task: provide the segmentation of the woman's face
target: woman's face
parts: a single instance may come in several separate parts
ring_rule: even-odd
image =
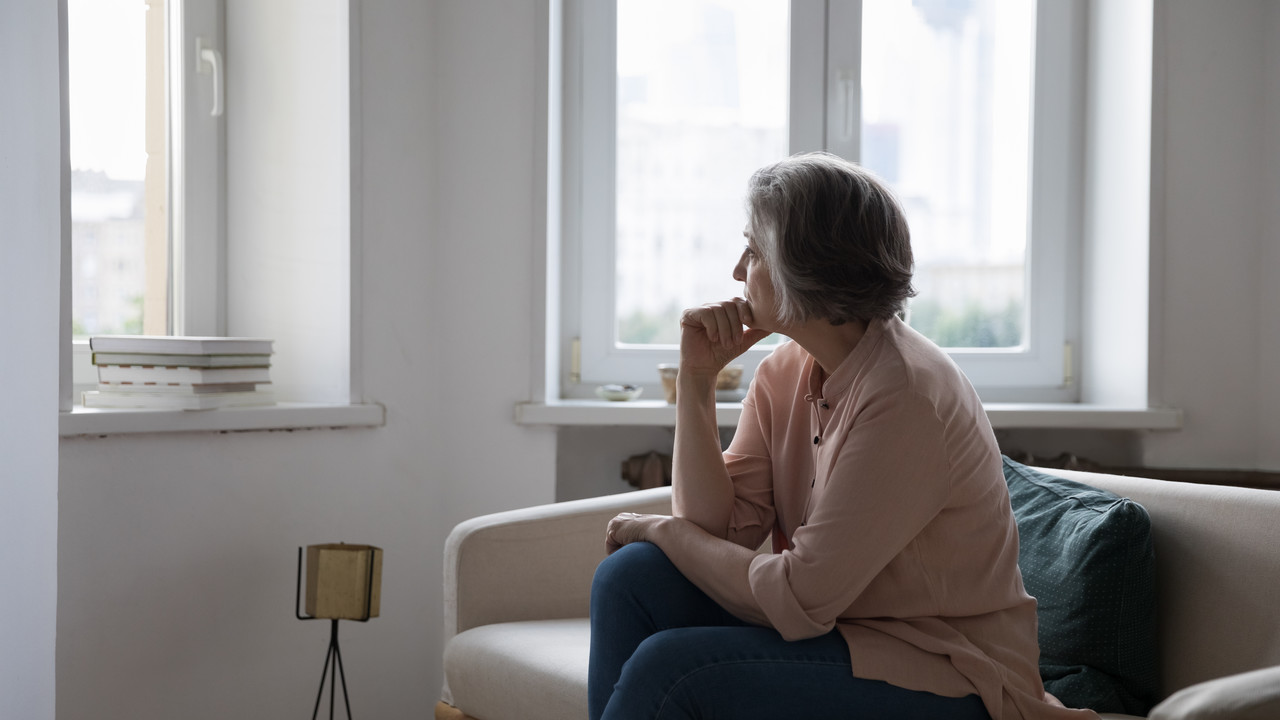
[[[752,327],[768,330],[777,331],[775,296],[774,289],[768,268],[764,264],[762,254],[750,223],[743,233],[747,242],[742,254],[733,271],[733,279],[744,283],[743,297],[749,302],[753,319]]]

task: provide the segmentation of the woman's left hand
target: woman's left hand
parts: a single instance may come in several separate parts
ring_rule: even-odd
[[[658,526],[667,521],[671,520],[670,516],[632,513],[621,513],[610,520],[606,533],[606,549],[608,554],[612,554],[623,546],[634,542],[653,541],[655,532]]]

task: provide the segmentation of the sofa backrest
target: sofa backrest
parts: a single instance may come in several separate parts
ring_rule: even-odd
[[[1166,694],[1208,679],[1280,664],[1280,491],[1194,484],[1087,472],[1044,469],[1048,473],[1105,489],[1140,503],[1150,514],[1157,571],[1162,682]]]

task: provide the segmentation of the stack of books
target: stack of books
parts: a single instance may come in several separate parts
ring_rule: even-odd
[[[112,335],[90,337],[92,360],[98,372],[98,390],[82,393],[84,407],[172,409],[195,410],[275,404],[270,390],[270,361],[273,341],[269,339],[233,337],[149,336]]]

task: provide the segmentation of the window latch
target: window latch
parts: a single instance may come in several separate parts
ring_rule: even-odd
[[[195,41],[197,74],[212,74],[213,105],[210,113],[211,117],[220,117],[223,112],[223,66],[221,54],[216,48],[206,46],[206,40],[202,37],[197,37]]]

